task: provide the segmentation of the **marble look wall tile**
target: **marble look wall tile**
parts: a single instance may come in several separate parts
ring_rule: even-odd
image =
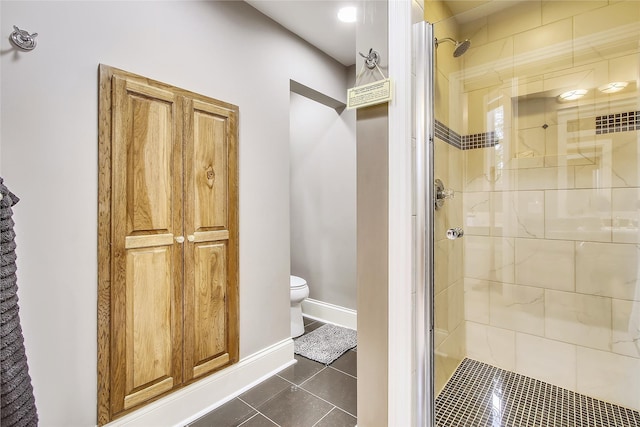
[[[568,167],[550,167],[531,169],[524,169],[516,171],[515,177],[510,186],[509,190],[535,190],[564,189],[573,188],[574,184],[574,168],[570,166]]]
[[[462,129],[462,133],[467,134],[474,134],[487,132],[487,108],[489,88],[483,88],[481,89],[467,92],[463,95],[466,97],[466,110],[468,113],[466,116],[466,122]]]
[[[541,2],[521,2],[513,6],[492,14],[488,18],[488,36],[490,40],[496,40],[529,30],[538,27],[542,25],[542,17]]]
[[[574,242],[569,241],[534,239],[515,239],[515,279],[517,284],[552,289],[570,291],[574,291],[574,275],[575,255]]]
[[[579,347],[577,347],[577,392],[593,396],[597,396],[601,399],[636,410],[640,410],[640,359],[633,358],[608,352]]]
[[[556,21],[560,19],[566,18],[595,9],[606,6],[610,2],[601,0],[599,1],[594,0],[586,1],[568,1],[546,0],[542,0],[542,20],[543,24]]]
[[[640,132],[624,132],[606,135],[597,139],[604,140],[608,135],[610,143],[603,146],[611,150],[611,184],[615,187],[636,187],[640,184],[638,161],[640,152],[638,147]]]
[[[435,290],[437,294],[462,279],[464,274],[463,265],[463,256],[464,244],[461,239],[453,240],[443,239],[435,242],[434,247],[434,257],[435,264],[434,268],[435,284]]]
[[[476,322],[476,323],[489,324],[489,291],[491,282],[469,278],[464,278],[464,310],[465,320]]]
[[[491,193],[491,207],[493,214],[493,220],[491,226],[491,235],[498,236],[540,238],[544,237],[544,191],[530,191],[506,192],[495,192]]]
[[[585,188],[589,189],[600,188],[611,188],[611,165],[610,167],[611,158],[608,159],[608,164],[603,164],[603,160],[600,156],[597,160],[596,164],[577,166],[575,168],[575,188],[580,189]]]
[[[612,238],[614,242],[627,243],[640,243],[640,188],[621,188],[612,190],[612,211],[613,223]]]
[[[447,334],[450,332],[449,323],[449,308],[448,287],[434,296],[434,325],[435,329],[439,330]]]
[[[551,190],[545,192],[545,238],[550,239],[583,240],[607,242],[611,242],[611,189],[576,189],[574,190]]]
[[[576,390],[576,345],[565,343],[523,333],[516,333],[516,372],[531,377],[571,390]]]
[[[467,354],[466,348],[465,331],[464,325],[461,325],[450,333],[448,337],[436,348],[435,355],[435,376],[436,388],[439,392],[461,362]]]
[[[613,323],[612,342],[612,351],[616,353],[636,358],[640,358],[640,301],[632,301],[613,299],[612,302]],[[638,292],[640,298],[640,288]]]
[[[517,140],[516,149],[514,154],[516,159],[521,159],[538,158],[542,159],[545,154],[545,131],[541,126],[545,123],[542,121],[540,125],[536,127],[517,130]]]
[[[515,58],[514,71],[516,75],[532,75],[567,68],[573,65],[572,51],[573,47],[572,39],[573,19],[567,18],[514,35],[514,52]]]
[[[508,81],[513,77],[513,37],[507,37],[481,45],[475,47],[467,51],[462,59],[464,66],[464,77],[462,81],[463,87],[465,92],[480,89],[499,86]]]
[[[545,122],[545,118],[546,102],[544,98],[523,98],[514,103],[514,108],[513,112],[515,121],[513,125],[515,129],[521,129],[540,128]]]
[[[464,280],[460,279],[449,287],[447,295],[448,313],[448,317],[447,321],[450,329],[454,329],[463,324],[464,318]]]
[[[519,76],[517,81],[518,85],[513,94],[512,93],[512,97],[525,96],[525,95],[536,94],[544,91],[544,85],[543,74],[532,76],[534,75]]]
[[[506,238],[475,236],[464,236],[465,245],[464,256],[465,265],[464,269],[466,277],[494,281],[513,283],[514,277],[514,239],[510,238]]]
[[[640,72],[638,62],[637,53],[633,53],[635,54],[609,59],[609,81],[632,81],[636,80]]]
[[[451,128],[449,112],[450,111],[449,80],[439,69],[435,75],[434,90],[434,103],[435,109],[434,111],[435,119],[448,126]],[[454,130],[458,130],[454,128]]]
[[[506,157],[500,155],[499,151],[494,149],[475,149],[463,151],[464,163],[464,190],[469,192],[480,191],[499,191],[517,189],[517,185],[516,176],[518,171],[505,169],[499,167],[500,163],[506,161]]]
[[[450,246],[451,246],[448,240],[444,239],[443,240],[439,240],[434,243],[434,269],[435,289],[435,293],[438,294],[446,289],[454,281],[450,276],[449,262],[451,257]]]
[[[450,76],[454,73],[459,70],[462,64],[457,58],[453,57],[454,44],[449,43],[445,43],[438,46],[438,50],[436,67],[446,76]],[[454,37],[458,32],[458,23],[454,17],[449,17],[438,22],[434,27],[434,37],[439,39],[447,37]]]
[[[490,324],[497,327],[543,336],[545,323],[544,314],[544,289],[541,288],[497,283],[491,283],[490,288]]]
[[[466,342],[467,356],[474,359],[508,370],[513,370],[515,367],[515,332],[513,331],[467,321],[466,324]]]
[[[449,333],[445,330],[437,328],[433,328],[435,329],[434,338],[434,344],[436,349],[442,344],[449,335]]]
[[[574,37],[576,41],[576,48],[574,52],[574,65],[615,56],[619,56],[619,52],[634,52],[637,48],[637,41],[640,34],[640,3],[636,1],[624,1],[574,16],[573,24]],[[612,30],[611,25],[612,21],[616,23],[616,27]],[[592,37],[597,33],[599,37]]]
[[[576,242],[576,291],[580,293],[631,300],[636,299],[640,300],[640,286],[638,270],[640,257],[640,247],[634,244],[596,243],[591,242]]]
[[[463,199],[464,230],[466,235],[482,235],[489,236],[490,230],[492,220],[491,218],[492,212],[490,204],[490,193],[485,191],[483,192],[464,192]]]
[[[545,334],[547,338],[597,349],[610,350],[611,344],[611,331],[612,321],[611,302],[610,298],[550,290],[545,290]]]
[[[569,67],[565,69],[552,72],[546,72],[544,75],[544,91],[557,91],[561,92],[573,89],[577,87],[590,88],[594,88],[609,82],[608,60],[602,60],[579,66]],[[559,105],[555,98],[548,98],[548,103],[547,107],[549,111],[558,112]],[[572,114],[576,109],[571,109]]]

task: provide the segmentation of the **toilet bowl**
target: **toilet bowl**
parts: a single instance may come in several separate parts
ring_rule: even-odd
[[[292,338],[298,337],[304,333],[304,326],[302,316],[302,309],[301,304],[304,299],[308,297],[309,293],[309,289],[306,281],[300,277],[291,275],[290,278],[290,307],[291,315],[290,313],[291,321],[291,334]]]

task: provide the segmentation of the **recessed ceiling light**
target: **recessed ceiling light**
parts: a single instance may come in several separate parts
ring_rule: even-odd
[[[629,82],[612,82],[605,85],[598,87],[598,90],[604,93],[614,93],[622,90],[627,87],[628,83]]]
[[[569,101],[576,100],[584,96],[588,91],[589,90],[581,89],[575,89],[577,90],[573,90],[565,92],[559,95],[560,100]]]
[[[343,22],[350,23],[355,22],[356,20],[356,8],[352,6],[342,7],[338,12],[338,19]]]

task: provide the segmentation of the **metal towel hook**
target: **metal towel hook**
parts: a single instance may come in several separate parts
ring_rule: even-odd
[[[368,55],[366,55],[360,52],[359,53],[364,59],[365,57],[365,65],[370,69],[374,69],[378,65],[380,58],[380,57],[379,53],[371,48],[369,51]]]
[[[24,51],[29,51],[33,50],[36,46],[36,42],[35,37],[37,37],[38,33],[29,34],[29,31],[19,29],[16,25],[13,26],[14,30],[10,36],[10,40],[14,46]]]

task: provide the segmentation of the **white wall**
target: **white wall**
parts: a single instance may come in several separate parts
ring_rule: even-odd
[[[333,109],[310,99],[292,92],[290,112],[291,180],[290,208],[291,224],[291,274],[306,278],[310,289],[310,298],[350,309],[356,309],[356,176],[355,111],[346,109],[340,114]]]
[[[290,34],[242,2],[118,2],[80,1],[59,2],[1,1],[1,105],[0,173],[8,187],[22,199],[14,209],[18,248],[18,279],[22,323],[41,426],[88,426],[96,423],[97,235],[97,66],[102,63],[239,105],[240,111],[240,352],[243,358],[289,336],[289,124],[289,79],[293,79],[337,99],[344,99],[344,68]],[[35,51],[21,54],[12,50],[8,40],[13,24],[39,34]]]

